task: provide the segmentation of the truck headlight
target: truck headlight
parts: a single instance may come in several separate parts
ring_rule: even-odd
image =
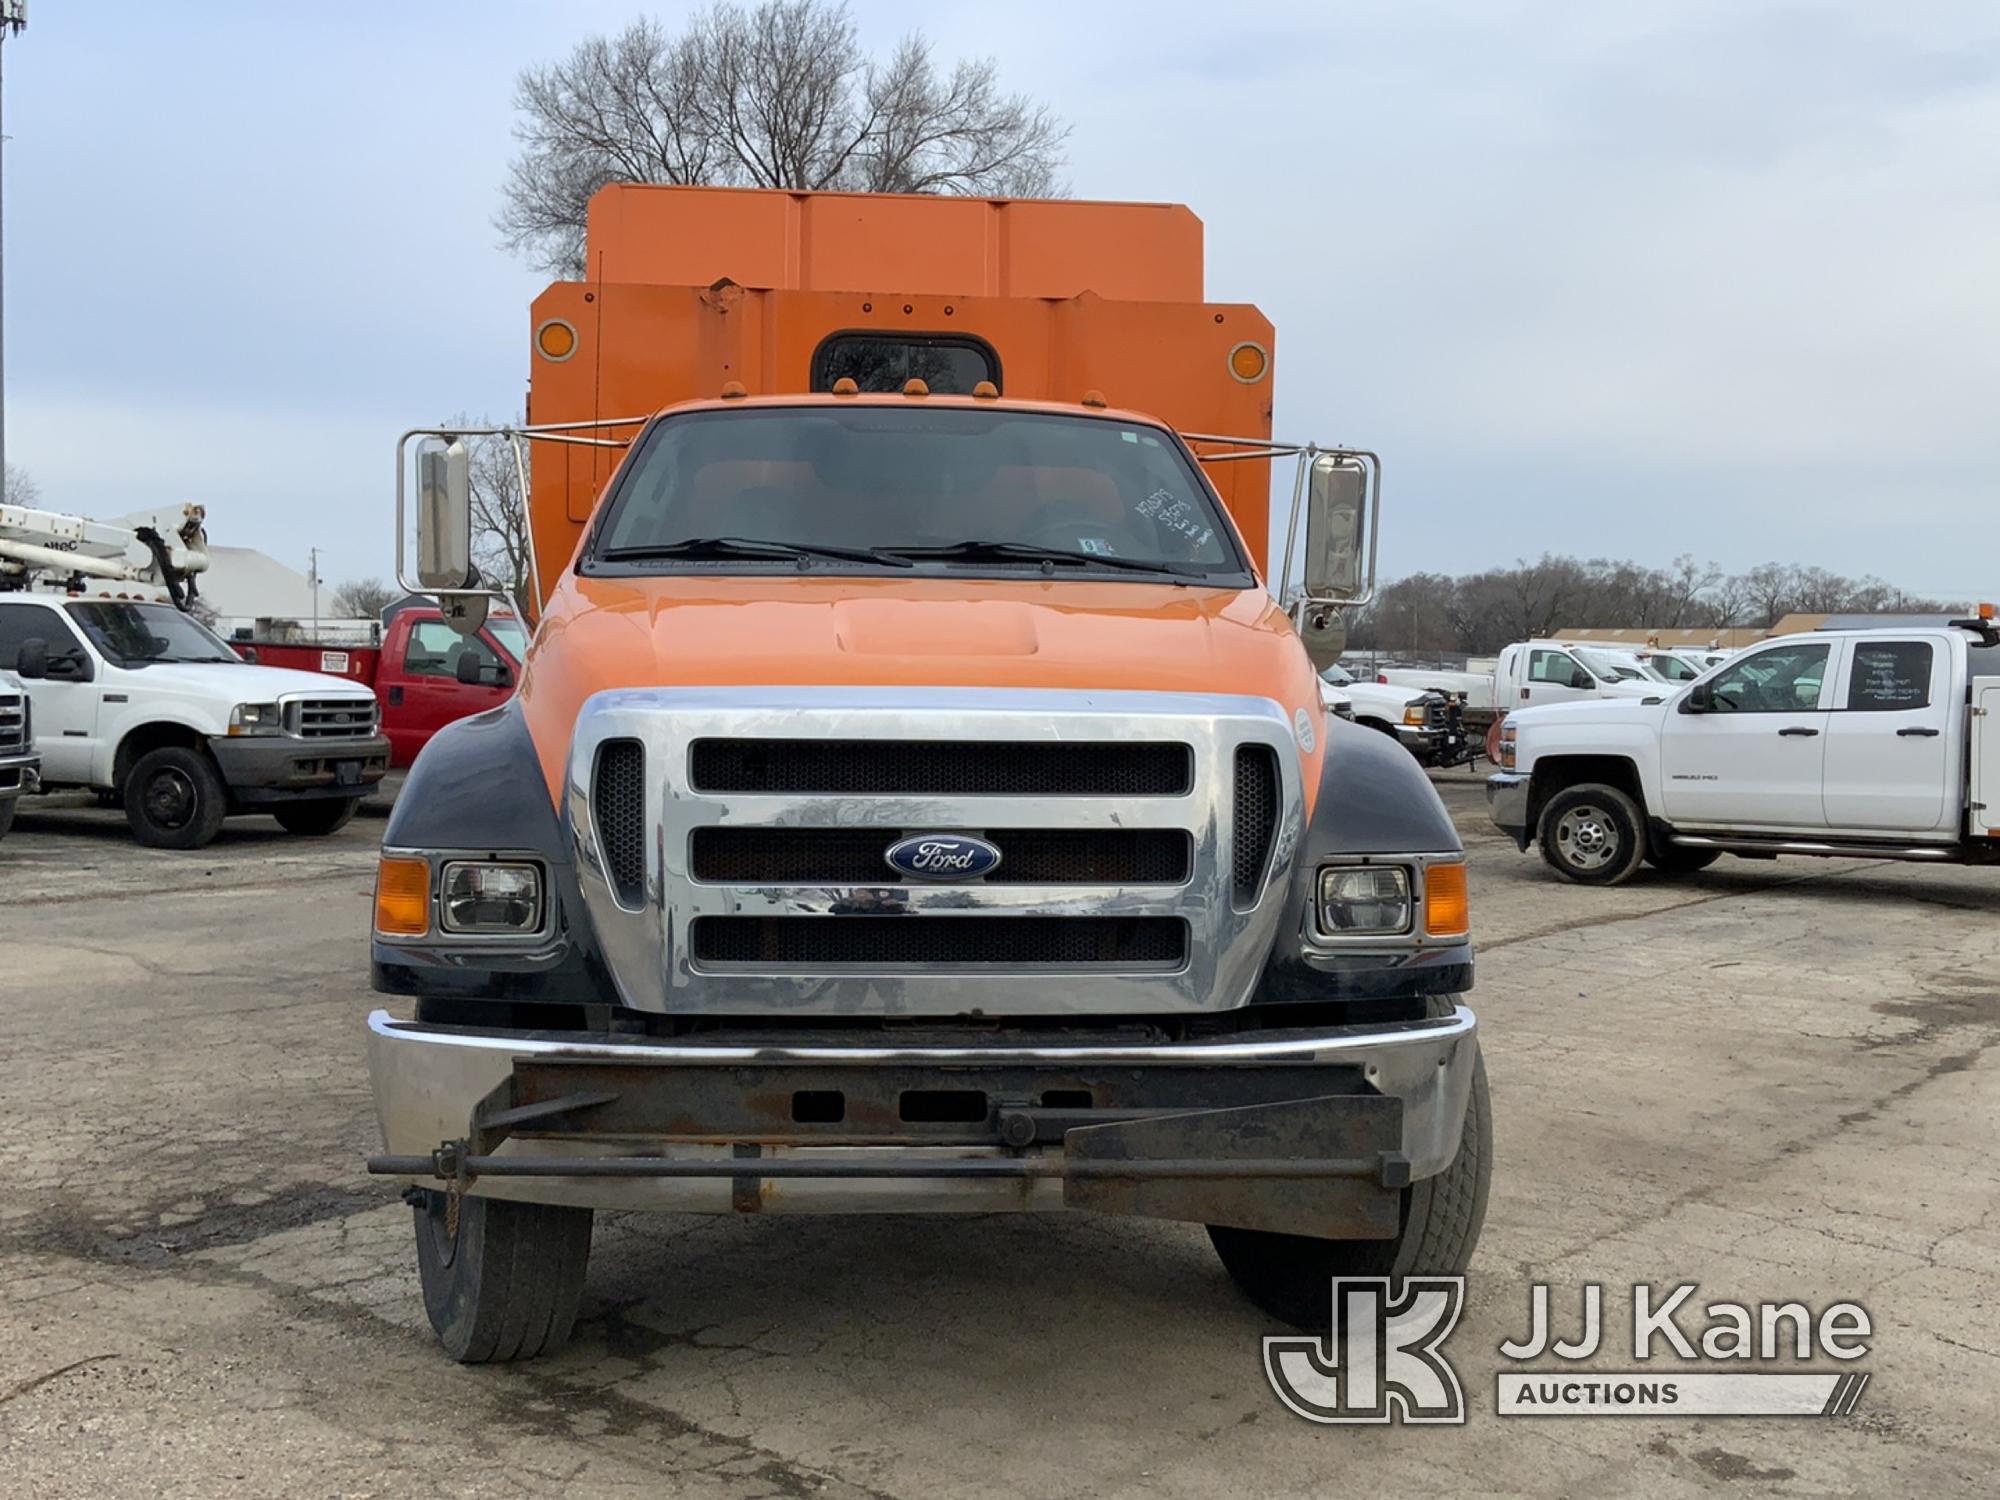
[[[445,863],[441,873],[438,904],[441,926],[446,932],[497,935],[524,935],[540,930],[543,905],[541,872],[539,866],[526,862],[466,861]]]
[[[1428,723],[1428,711],[1422,704],[1412,704],[1405,707],[1403,714],[1403,723],[1408,726],[1423,727]]]
[[[1397,864],[1322,868],[1319,877],[1318,923],[1322,932],[1329,936],[1385,935],[1406,932],[1411,926],[1411,891],[1408,871]]]
[[[1502,769],[1509,770],[1516,769],[1516,739],[1517,725],[1503,723],[1500,730],[1498,744],[1498,764]]]
[[[238,704],[230,712],[227,732],[230,737],[273,735],[283,733],[279,706],[274,703]]]

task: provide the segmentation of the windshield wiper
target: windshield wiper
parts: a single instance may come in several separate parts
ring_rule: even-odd
[[[825,558],[901,567],[913,566],[907,559],[882,549],[845,547],[726,536],[686,538],[672,543],[627,545],[602,549],[595,556],[604,561],[630,561],[740,557],[784,559]]]
[[[1087,565],[1183,577],[1208,577],[1207,570],[1197,566],[1166,561],[1152,561],[1123,557],[1113,554],[1083,552],[1019,542],[988,540],[968,540],[950,545],[882,549],[902,558],[926,561],[937,560],[1016,560],[1049,564]]]

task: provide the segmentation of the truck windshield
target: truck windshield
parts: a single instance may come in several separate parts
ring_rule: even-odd
[[[1252,579],[1235,537],[1203,479],[1172,435],[1156,427],[1101,418],[913,405],[715,410],[667,418],[653,427],[616,488],[585,559],[585,572],[811,569],[846,573],[951,569],[987,573],[1074,572],[1137,580],[1167,576],[1245,588]]]
[[[1628,661],[1617,654],[1599,649],[1577,648],[1575,653],[1601,682],[1625,681],[1646,681],[1647,676],[1634,659]]]
[[[218,662],[241,664],[241,658],[195,618],[170,605],[126,602],[94,601],[67,604],[66,609],[101,655],[121,666],[129,667],[158,662]]]

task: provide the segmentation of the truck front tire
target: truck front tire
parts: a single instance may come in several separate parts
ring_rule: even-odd
[[[1487,1079],[1482,1058],[1477,1060],[1459,1150],[1444,1172],[1414,1183],[1403,1192],[1401,1229],[1389,1240],[1333,1240],[1213,1225],[1208,1232],[1226,1271],[1250,1300],[1272,1317],[1306,1331],[1327,1329],[1332,1305],[1331,1279],[1338,1277],[1457,1275],[1467,1267],[1483,1224],[1492,1170],[1492,1127]]]
[[[1551,797],[1541,812],[1538,827],[1539,844],[1546,863],[1563,877],[1579,884],[1607,886],[1626,882],[1643,863],[1647,850],[1647,832],[1639,806],[1627,793],[1606,784],[1584,784],[1566,788]]]
[[[227,809],[227,791],[213,763],[200,750],[170,745],[143,754],[131,765],[122,787],[125,815],[137,841],[148,847],[185,850],[203,848],[219,834]]]
[[[292,834],[304,836],[321,836],[333,834],[351,821],[360,802],[359,798],[335,798],[281,804],[273,808],[273,815],[281,826]]]
[[[593,1218],[591,1209],[462,1197],[454,1224],[445,1193],[423,1189],[414,1196],[413,1209],[419,1273],[427,1316],[446,1354],[465,1364],[526,1360],[561,1348],[571,1335],[585,1278]]]

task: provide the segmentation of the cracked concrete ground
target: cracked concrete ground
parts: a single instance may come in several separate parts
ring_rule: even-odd
[[[1449,1345],[1473,1407],[1465,1428],[1315,1429],[1280,1409],[1259,1371],[1260,1316],[1232,1291],[1197,1228],[1089,1218],[765,1219],[599,1217],[584,1315],[571,1348],[533,1366],[459,1369],[434,1350],[417,1301],[406,1208],[360,1167],[375,1138],[362,1054],[368,899],[378,821],[312,843],[245,819],[196,856],[137,850],[113,814],[28,811],[0,850],[0,1468],[8,1495],[193,1495],[1190,1496],[1393,1492],[1565,1494],[1990,1494],[2000,1452],[2000,1178],[1989,1143],[2000,1103],[2000,872],[1782,860],[1591,892],[1560,885],[1487,828],[1474,783],[1444,787],[1471,849],[1483,1027],[1493,1083],[1498,1168],[1466,1317]],[[1502,1419],[1491,1414],[1498,1343],[1525,1330],[1528,1283],[1551,1280],[1565,1322],[1586,1279],[1609,1285],[1606,1368],[1630,1367],[1627,1285],[1699,1281],[1699,1299],[1862,1301],[1875,1319],[1866,1399],[1848,1420]]]

